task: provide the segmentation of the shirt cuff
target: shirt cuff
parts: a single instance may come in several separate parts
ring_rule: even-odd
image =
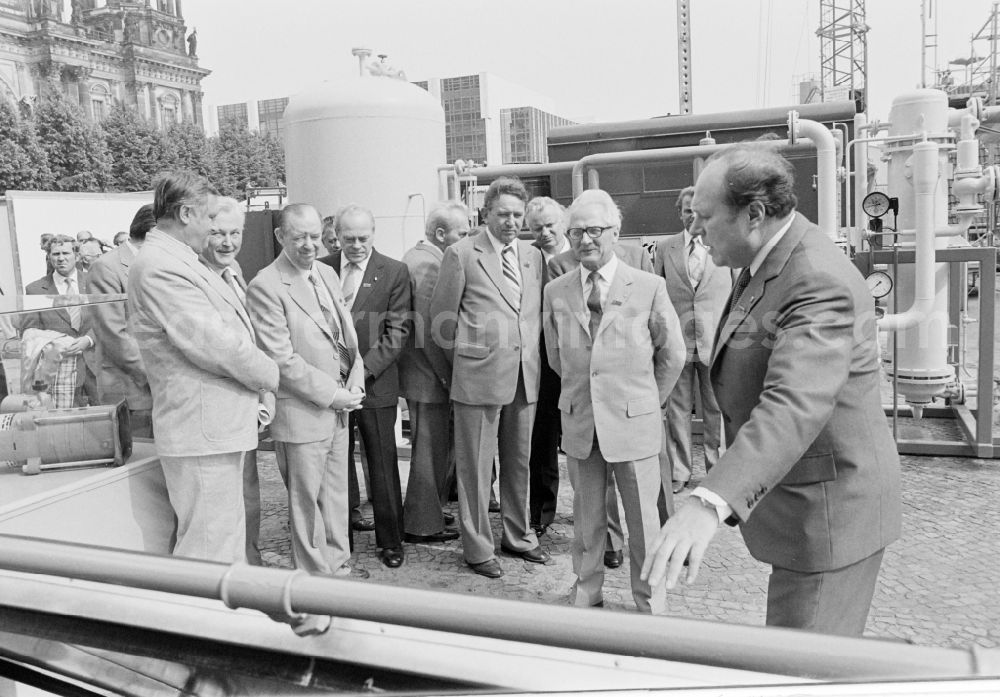
[[[692,491],[691,495],[700,498],[709,505],[715,508],[720,524],[723,523],[733,515],[733,509],[721,496],[703,487],[699,486]]]

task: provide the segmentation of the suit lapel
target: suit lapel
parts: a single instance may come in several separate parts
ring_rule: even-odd
[[[796,213],[796,217],[791,227],[767,256],[758,270],[752,277],[727,318],[723,326],[720,326],[713,355],[713,362],[718,356],[728,340],[747,317],[766,292],[767,283],[777,276],[785,266],[794,248],[800,243],[806,228],[800,214]]]
[[[518,300],[513,293],[503,278],[501,263],[491,241],[486,237],[491,233],[484,231],[474,239],[474,247],[479,253],[479,263],[485,271],[503,298],[516,312],[519,306]]]
[[[322,313],[315,291],[308,279],[290,263],[282,253],[279,257],[278,271],[282,281],[288,288],[289,296],[299,307],[320,329],[332,342],[333,338],[331,329]],[[331,291],[331,297],[337,298]]]
[[[585,304],[581,279],[579,270],[572,270],[566,274],[569,285],[566,294],[566,301],[570,312],[578,321],[585,334],[589,335],[589,327],[590,313]]]
[[[54,279],[55,271],[53,273],[45,277],[45,281],[42,285],[43,295],[59,296],[60,292]],[[62,307],[58,307],[53,310],[65,323],[67,327],[71,326],[71,319],[67,309]],[[77,293],[83,293],[81,286],[81,272],[77,271]]]
[[[684,233],[678,233],[675,238],[670,240],[669,256],[676,269],[679,276],[688,287],[694,290],[689,277],[687,267],[687,260],[685,254]]]
[[[352,309],[356,308],[361,309],[374,291],[376,285],[383,274],[384,264],[384,257],[373,249],[362,277],[359,282],[355,292],[355,297],[352,305]]]
[[[601,321],[597,331],[598,336],[613,322],[615,317],[620,313],[623,306],[627,301],[632,289],[632,278],[629,265],[619,261],[618,267],[610,287],[604,304]]]

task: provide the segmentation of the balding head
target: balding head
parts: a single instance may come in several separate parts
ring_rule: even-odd
[[[425,226],[425,234],[428,242],[443,250],[469,234],[469,221],[468,210],[465,205],[456,201],[444,201],[436,204],[428,214]]]
[[[278,218],[278,226],[275,230],[275,234],[283,249],[283,253],[292,264],[304,270],[311,270],[317,254],[322,247],[322,222],[319,213],[313,206],[306,204],[289,204],[282,209]]]

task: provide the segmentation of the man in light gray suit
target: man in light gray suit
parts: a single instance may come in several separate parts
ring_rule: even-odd
[[[276,410],[271,427],[279,469],[288,489],[293,560],[297,568],[321,575],[344,575],[349,572],[347,465],[349,429],[348,412],[359,409],[364,398],[364,370],[350,314],[346,307],[336,274],[327,265],[315,263],[321,247],[322,223],[316,208],[305,204],[291,204],[282,209],[275,234],[282,247],[281,255],[258,273],[248,286],[248,303],[264,349],[277,363],[281,374]]]
[[[500,502],[503,532],[500,549],[532,563],[546,563],[550,555],[539,547],[535,532],[530,528],[528,508],[529,450],[539,384],[539,355],[542,255],[532,244],[517,239],[523,223],[528,195],[521,181],[501,176],[490,185],[485,196],[487,231],[460,241],[446,249],[431,304],[435,339],[427,348],[442,347],[443,358],[451,369],[451,399],[454,407],[456,471],[464,560],[476,573],[495,579],[503,574],[495,555],[488,508],[491,473],[495,454],[499,451]]]
[[[655,592],[639,577],[647,552],[652,550],[659,524],[657,505],[660,477],[657,455],[662,443],[662,409],[684,364],[684,341],[662,279],[627,266],[613,251],[621,227],[621,214],[609,195],[601,190],[587,190],[570,207],[567,235],[581,263],[580,269],[563,275],[546,286],[544,297],[544,330],[550,365],[561,378],[560,408],[563,434],[562,443],[574,491],[573,567],[577,577],[573,602],[579,606],[602,606],[603,556],[607,528],[606,491],[611,470],[621,494],[628,529],[632,594],[640,611],[658,614],[665,610],[665,593]]]
[[[721,415],[710,380],[710,364],[716,327],[731,289],[730,270],[717,267],[711,259],[703,240],[702,228],[692,226],[694,216],[691,208],[694,186],[681,190],[677,206],[684,228],[683,232],[657,241],[653,271],[665,279],[668,293],[682,325],[687,351],[687,363],[671,395],[666,414],[667,435],[660,462],[664,488],[672,481],[673,493],[679,493],[690,479],[692,470],[691,439],[691,416],[695,401],[695,384],[697,380],[703,426],[703,439],[706,470],[710,470],[719,459],[721,434]]]
[[[436,204],[428,214],[425,229],[426,239],[420,241],[403,255],[402,262],[408,267],[413,309],[412,326],[407,345],[399,360],[399,374],[403,395],[406,399],[409,411],[411,438],[411,462],[404,509],[405,541],[413,543],[446,541],[458,538],[458,531],[447,526],[441,507],[446,498],[451,465],[454,461],[452,444],[449,393],[451,376],[446,364],[436,361],[434,353],[427,351],[427,342],[432,340],[430,304],[445,249],[469,234],[468,211],[462,203],[450,201]]]
[[[256,346],[256,336],[248,313],[231,287],[198,260],[209,233],[213,231],[218,206],[216,190],[201,176],[184,171],[165,175],[155,184],[154,211],[157,221],[130,270],[127,285],[130,327],[137,341],[153,397],[153,428],[170,500],[178,519],[177,539],[173,554],[228,563],[245,561],[245,515],[242,491],[242,467],[245,452],[257,446],[257,411],[260,393],[278,388],[278,366]]]

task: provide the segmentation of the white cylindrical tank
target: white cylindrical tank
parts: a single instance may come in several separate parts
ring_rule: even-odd
[[[944,143],[949,141],[947,95],[939,90],[921,89],[901,95],[894,100],[889,119],[891,126],[886,151],[889,155],[888,172],[888,194],[899,198],[897,229],[912,231],[921,226],[930,232],[946,226],[948,221],[948,169],[947,150],[940,147],[937,158],[936,185],[933,189],[933,220],[930,225],[918,226],[918,205],[914,179],[918,160],[915,156],[915,147],[922,140]],[[954,378],[954,368],[947,363],[948,320],[948,268],[946,264],[936,264],[933,279],[934,308],[917,325],[890,333],[885,359],[887,376],[897,375],[900,392],[916,412],[935,398]],[[898,297],[888,298],[890,311],[896,302],[901,313],[914,303],[917,277],[915,264],[902,264],[899,268],[893,291]],[[915,249],[915,234],[900,234],[899,242],[903,249]],[[935,237],[934,248],[947,248],[948,237]],[[893,343],[899,352],[897,364],[892,363]],[[894,143],[893,138],[905,139]]]
[[[424,213],[438,198],[438,166],[445,161],[445,119],[441,103],[426,91],[406,81],[385,76],[370,76],[326,82],[291,97],[284,113],[288,202],[314,204],[323,216],[331,215],[341,206],[353,203],[372,209],[376,223],[375,248],[396,260],[423,236]]]

